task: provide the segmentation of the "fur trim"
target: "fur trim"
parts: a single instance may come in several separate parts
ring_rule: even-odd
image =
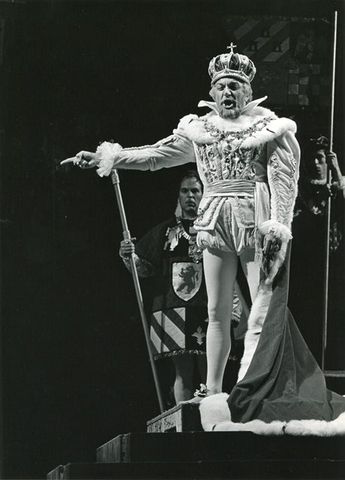
[[[202,426],[205,431],[213,431],[215,424],[222,422],[228,422],[231,420],[231,416],[227,401],[229,395],[226,393],[220,393],[206,397],[201,401],[199,406],[201,418]]]
[[[258,230],[259,237],[259,242],[262,246],[263,251],[262,256],[262,262],[267,261],[269,265],[265,266],[263,269],[267,275],[265,283],[268,286],[272,284],[274,279],[285,260],[288,243],[292,236],[290,229],[283,224],[274,220],[267,220],[261,224]],[[276,241],[280,242],[280,248],[274,254],[271,259],[265,258],[265,249],[268,242],[273,242]],[[269,270],[267,273],[267,266]]]
[[[328,422],[324,420],[293,420],[287,423],[285,433],[291,435],[300,435],[305,436],[307,435],[324,436],[324,437],[338,435],[345,435],[345,412],[341,414],[335,420]]]
[[[279,222],[271,219],[264,222],[260,225],[259,230],[262,235],[266,235],[268,233],[273,232],[275,236],[280,238],[284,241],[289,241],[292,237],[290,229],[286,226]]]
[[[225,119],[221,117],[213,111],[202,117],[194,115],[188,115],[182,118],[176,130],[174,130],[174,134],[185,136],[190,140],[200,144],[212,144],[218,140],[205,130],[203,120],[207,119],[213,125],[220,130],[225,131],[242,131],[247,130],[253,126],[253,124],[265,118],[272,118],[271,122],[262,130],[244,140],[241,148],[253,148],[275,139],[287,131],[295,133],[297,129],[294,121],[287,118],[278,118],[273,111],[263,107],[257,106],[247,111],[244,111],[237,119]]]
[[[199,117],[195,115],[188,115],[182,118],[176,129],[172,132],[177,135],[181,135],[187,137],[191,141],[201,144],[212,144],[217,140],[207,132],[204,127],[203,119],[210,117],[215,114],[210,113],[203,117]]]
[[[262,282],[259,287],[258,292],[253,303],[248,320],[248,326],[244,342],[244,352],[241,360],[241,364],[238,376],[238,383],[244,377],[248,369],[258,344],[263,325],[267,314],[272,295],[272,289],[264,283]]]
[[[288,422],[276,421],[269,423],[264,422],[260,420],[254,420],[244,423],[231,422],[231,413],[227,401],[228,397],[228,393],[221,393],[204,398],[199,405],[202,425],[205,431],[249,431],[259,435],[276,435],[280,436],[285,434],[299,436],[310,436],[308,435],[327,437],[339,435],[345,435],[345,413],[340,414],[338,418],[332,421],[328,422],[324,420],[292,420]]]
[[[122,150],[122,146],[117,143],[109,142],[104,142],[97,147],[96,153],[99,159],[99,162],[97,170],[97,174],[101,177],[105,176],[109,176],[113,168],[114,164],[114,159],[117,154]]]
[[[252,432],[259,435],[274,435],[278,436],[280,435],[284,435],[284,430],[286,426],[286,422],[274,421],[270,423],[266,423],[260,420],[255,420],[245,423],[225,422],[218,424],[214,425],[213,431],[237,431],[247,431]]]
[[[256,133],[255,136],[251,136],[243,142],[242,147],[246,149],[250,149],[274,140],[279,137],[284,133],[288,131],[292,132],[294,134],[296,133],[297,129],[296,123],[292,120],[284,117],[280,118],[275,118],[262,131]],[[257,107],[254,111],[259,109],[266,110],[261,107]]]

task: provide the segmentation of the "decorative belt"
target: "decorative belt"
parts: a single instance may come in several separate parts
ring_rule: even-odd
[[[255,191],[255,186],[256,182],[254,181],[239,179],[232,179],[228,180],[222,180],[216,181],[211,184],[205,185],[204,197],[209,197],[228,196],[226,197],[235,196],[253,196]]]

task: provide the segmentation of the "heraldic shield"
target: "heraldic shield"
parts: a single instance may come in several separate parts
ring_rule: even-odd
[[[201,263],[197,264],[192,262],[177,262],[172,264],[172,282],[174,291],[178,297],[185,301],[189,301],[190,299],[194,297],[199,290],[202,282],[202,278],[203,272]]]

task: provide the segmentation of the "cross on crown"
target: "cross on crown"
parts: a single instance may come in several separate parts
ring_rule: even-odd
[[[232,50],[238,46],[232,43],[234,42],[231,42],[229,46],[228,46],[225,48],[230,49],[230,53],[233,54],[234,52],[234,50]]]

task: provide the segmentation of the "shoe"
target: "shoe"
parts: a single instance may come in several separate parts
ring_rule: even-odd
[[[200,383],[200,388],[199,390],[197,389],[194,394],[194,397],[189,400],[179,402],[179,404],[198,404],[207,396],[209,391],[206,386],[207,385],[201,384]]]
[[[208,396],[208,394],[209,390],[208,390],[206,385],[204,384],[200,384],[200,390],[196,390],[194,394],[194,397],[200,397],[204,398],[204,397]]]

